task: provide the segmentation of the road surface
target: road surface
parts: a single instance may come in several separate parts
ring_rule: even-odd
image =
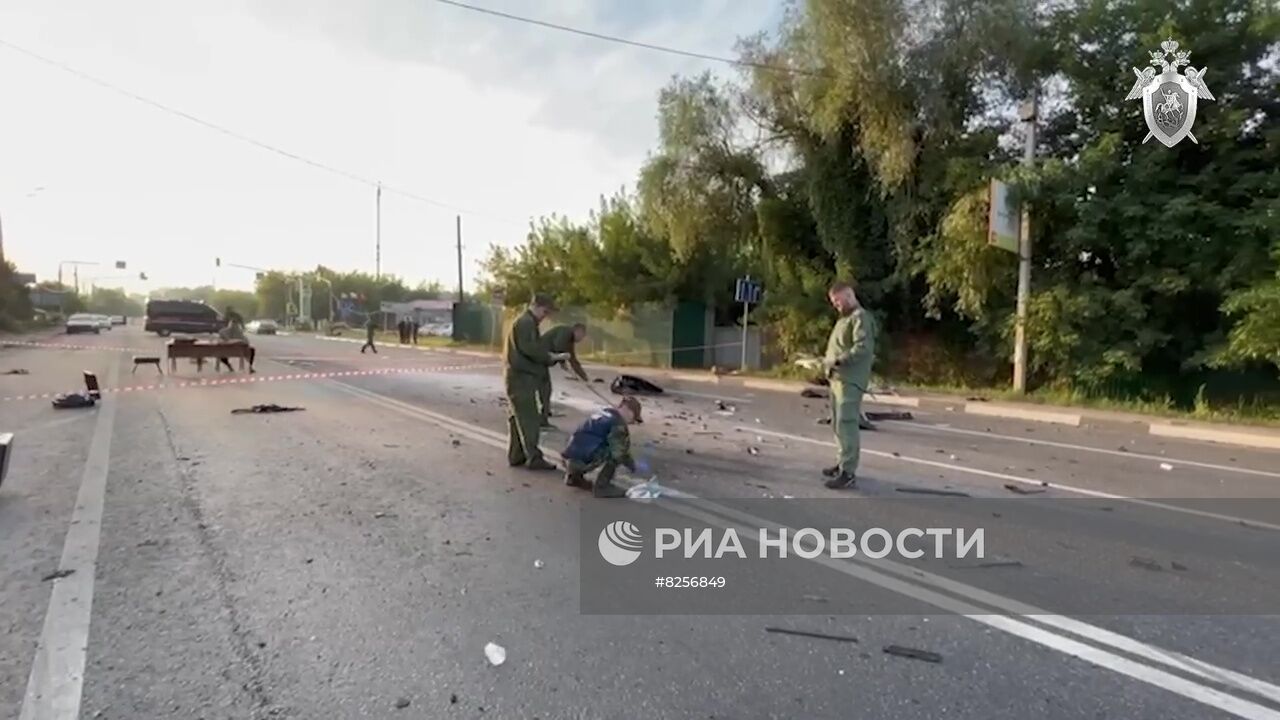
[[[1153,438],[1114,427],[1071,428],[940,413],[884,424],[866,435],[857,491],[826,491],[817,472],[834,454],[823,401],[673,382],[661,398],[644,400],[646,420],[633,439],[663,485],[698,499],[693,507],[648,507],[668,520],[827,526],[852,517],[902,523],[925,517],[960,525],[991,521],[991,566],[938,563],[915,567],[798,561],[730,588],[699,612],[583,614],[590,587],[579,524],[602,504],[562,485],[559,476],[506,467],[500,369],[493,358],[393,347],[361,356],[358,344],[296,335],[258,338],[258,375],[131,368],[132,355],[158,351],[162,341],[131,326],[94,336],[24,338],[0,349],[0,372],[25,367],[27,375],[0,375],[0,430],[17,433],[15,456],[0,492],[0,718],[922,718],[1280,718],[1279,599],[1280,453]],[[587,388],[556,373],[557,425],[567,430],[600,402]],[[107,393],[94,410],[52,410],[47,394],[75,389],[82,371],[95,371]],[[287,415],[232,415],[230,410],[263,402],[307,408]],[[938,653],[938,663],[886,654],[890,644]],[[856,638],[857,642],[766,632],[767,627]],[[489,642],[506,649],[501,666],[485,659]],[[567,436],[552,431],[543,446],[558,451]],[[918,495],[911,490],[953,492],[964,497]]]

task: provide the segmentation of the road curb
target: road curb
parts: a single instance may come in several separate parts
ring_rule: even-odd
[[[1209,427],[1171,423],[1150,423],[1148,432],[1154,436],[1205,441],[1267,449],[1280,449],[1280,433],[1272,433],[1232,429],[1221,429]]]
[[[1080,427],[1082,417],[1081,413],[1068,413],[1034,409],[1007,405],[982,402],[967,402],[964,407],[964,412],[968,414],[1024,420],[1065,425],[1073,427]]]

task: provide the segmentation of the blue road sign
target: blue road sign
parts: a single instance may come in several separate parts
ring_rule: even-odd
[[[751,280],[749,276],[737,279],[735,287],[735,302],[743,303],[758,304],[762,296],[762,286],[760,282]]]

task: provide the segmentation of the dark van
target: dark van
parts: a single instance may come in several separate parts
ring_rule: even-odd
[[[173,333],[217,333],[224,326],[224,321],[213,308],[201,302],[180,300],[154,300],[147,303],[144,330],[150,332],[155,332],[162,337]]]

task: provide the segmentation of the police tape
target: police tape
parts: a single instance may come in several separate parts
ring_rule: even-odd
[[[0,343],[0,347],[29,347],[62,350],[82,350],[124,352],[154,352],[156,348],[109,346],[107,345],[43,342],[7,340]]]
[[[161,382],[152,384],[102,388],[101,394],[133,394],[145,392],[195,388],[215,387],[337,378],[413,374],[427,374],[441,372],[499,367],[497,363],[398,368],[384,368],[372,370],[354,370],[260,375],[173,382]],[[0,402],[10,402],[50,399],[62,393],[56,392],[0,397]]]

